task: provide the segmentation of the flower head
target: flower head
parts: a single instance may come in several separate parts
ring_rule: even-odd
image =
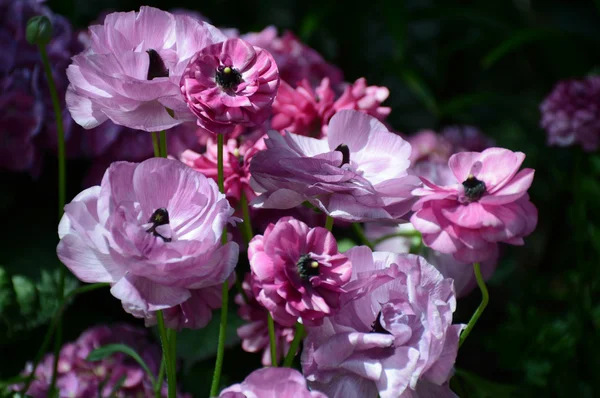
[[[242,383],[233,385],[223,390],[218,398],[252,398],[276,396],[282,398],[327,398],[325,395],[317,391],[309,391],[306,385],[306,381],[300,372],[294,369],[269,367],[256,370],[249,375]]]
[[[348,296],[345,304],[336,315],[326,318],[321,326],[308,327],[302,355],[302,368],[311,386],[326,393],[330,397],[346,398],[376,396],[387,398],[420,396],[424,389],[436,392],[426,396],[454,396],[446,385],[451,376],[458,348],[458,338],[463,325],[452,325],[452,315],[456,306],[452,280],[446,279],[421,257],[381,252],[372,252],[366,247],[355,247],[346,252],[354,267],[354,276],[347,286]]]
[[[268,312],[256,299],[254,291],[256,287],[251,274],[247,274],[242,285],[245,295],[239,294],[235,296],[235,301],[239,306],[238,313],[241,318],[248,322],[237,329],[237,334],[242,340],[242,348],[248,352],[262,352],[262,364],[265,366],[271,366],[270,345],[268,330],[267,316]],[[295,327],[284,326],[275,322],[276,353],[278,361],[288,352],[295,333]]]
[[[557,83],[553,90],[540,106],[542,116],[540,125],[548,132],[547,140],[549,145],[568,146],[575,144],[581,145],[585,151],[595,151],[600,145],[600,76],[590,76],[580,80],[567,80]]]
[[[233,131],[236,125],[252,127],[262,124],[270,115],[272,104],[279,85],[279,73],[273,57],[265,50],[255,47],[241,39],[229,39],[223,42],[209,46],[194,55],[184,72],[180,83],[181,91],[189,108],[198,119],[198,125],[215,133],[227,133]]]
[[[208,45],[225,40],[225,36],[213,26],[184,15],[175,15],[150,7],[141,7],[139,12],[120,12],[107,15],[103,25],[90,26],[90,48],[75,56],[67,71],[70,84],[67,94],[67,105],[74,120],[86,129],[92,128],[110,119],[117,124],[139,130],[158,131],[167,129],[192,118],[180,94],[179,83],[183,71],[191,56]],[[174,117],[169,113],[168,109],[174,112]]]
[[[408,173],[410,145],[399,136],[388,131],[384,125],[373,117],[354,110],[342,110],[332,117],[329,125],[328,138],[320,140],[288,133],[283,136],[275,132],[269,132],[269,139],[264,141],[268,149],[256,155],[251,164],[251,186],[261,195],[252,202],[256,207],[287,209],[308,201],[332,217],[352,221],[361,221],[383,219],[399,219],[409,211],[413,201],[411,191],[420,184],[418,178]]]
[[[57,248],[58,257],[83,282],[106,282],[112,284],[111,293],[121,301],[125,310],[137,317],[146,318],[148,324],[153,322],[156,311],[184,305],[185,301],[203,299],[198,290],[221,284],[230,277],[237,261],[238,245],[232,242],[220,246],[220,238],[224,227],[230,220],[233,210],[214,182],[175,160],[152,158],[141,163],[115,162],[106,172],[101,185],[84,190],[67,206],[59,227],[60,242]],[[196,327],[207,324],[211,317],[209,311],[204,319],[191,322]],[[173,322],[170,327],[187,327],[187,325]]]
[[[96,349],[109,344],[125,344],[137,352],[155,375],[158,371],[161,359],[161,352],[160,347],[151,341],[149,335],[145,330],[132,327],[124,323],[110,326],[95,326],[82,333],[76,341],[64,345],[60,350],[57,369],[58,375],[56,383],[61,397],[79,397],[88,398],[110,396],[126,397],[141,396],[154,396],[153,389],[148,375],[134,359],[122,353],[114,353],[110,357],[97,361],[86,361],[89,354]],[[52,377],[54,358],[53,354],[48,354],[41,361],[35,372],[35,379],[27,392],[30,396],[41,397],[48,396]],[[23,373],[27,375],[31,373],[32,364],[28,363]],[[164,384],[161,396],[167,397],[167,388]],[[14,385],[13,390],[19,390],[24,386]],[[187,397],[190,395],[178,393],[177,397]],[[121,378],[125,379],[121,386],[117,387]]]
[[[527,191],[533,180],[534,170],[528,169],[518,170],[526,156],[522,153],[499,148],[489,148],[480,153],[476,152],[464,152],[453,155],[448,163],[453,179],[449,184],[440,186],[421,176],[426,187],[414,189],[413,193],[420,198],[413,207],[414,213],[411,218],[411,223],[423,234],[423,242],[428,246],[443,253],[453,254],[456,259],[466,263],[493,259],[497,254],[497,242],[503,242],[515,245],[523,245],[523,238],[534,230],[537,223],[537,209],[529,200]]]
[[[283,217],[275,224],[270,224],[262,235],[254,236],[249,245],[248,254],[254,284],[253,288],[256,300],[271,312],[274,320],[284,326],[293,326],[300,317],[304,324],[319,324],[325,317],[333,314],[339,308],[340,294],[344,292],[343,285],[351,278],[352,268],[346,256],[339,253],[335,239],[331,232],[322,227],[310,228],[305,224],[290,217]]]

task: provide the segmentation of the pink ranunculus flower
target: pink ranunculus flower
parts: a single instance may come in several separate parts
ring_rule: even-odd
[[[294,369],[269,367],[256,370],[249,375],[242,383],[235,384],[225,389],[220,393],[219,398],[265,398],[269,397],[286,398],[327,398],[326,395],[317,391],[310,391],[306,385],[306,381],[300,372]]]
[[[372,86],[368,86],[365,78],[359,78],[352,84],[348,84],[339,98],[338,98],[333,106],[333,111],[337,112],[344,109],[352,109],[362,111],[373,116],[382,121],[386,119],[392,109],[388,107],[382,107],[381,105],[389,96],[389,89],[386,87]]]
[[[540,124],[547,132],[547,141],[549,145],[562,147],[577,144],[581,145],[586,152],[596,151],[600,146],[600,76],[594,75],[578,80],[574,79],[561,81],[556,84],[552,91],[540,105],[541,119]]]
[[[308,201],[330,216],[352,222],[385,219],[398,220],[409,211],[414,201],[411,191],[421,184],[419,179],[408,172],[411,146],[399,136],[388,131],[386,127],[374,117],[354,110],[343,110],[334,115],[329,124],[328,137],[320,140],[288,133],[283,136],[276,132],[268,132],[269,139],[264,141],[268,149],[256,155],[251,164],[251,185],[260,195],[252,203],[255,207],[287,209]]]
[[[232,138],[227,140],[223,153],[224,175],[224,184],[226,196],[235,208],[239,202],[243,193],[249,202],[256,197],[256,194],[249,184],[250,176],[249,168],[251,159],[264,147],[264,142],[261,138],[257,142],[245,141],[239,144],[237,140]],[[180,159],[184,163],[208,177],[216,181],[218,176],[217,169],[217,153],[218,149],[217,144],[214,139],[208,139],[206,151],[203,155],[191,150],[188,150],[182,153]]]
[[[457,260],[467,263],[489,260],[497,257],[498,241],[520,246],[524,243],[522,239],[533,231],[537,223],[537,209],[530,201],[527,191],[533,181],[534,169],[519,169],[526,155],[501,148],[490,148],[480,152],[464,152],[453,155],[449,160],[448,166],[452,172],[453,181],[443,185],[437,185],[425,177],[421,178],[426,187],[414,189],[413,194],[420,198],[413,206],[414,213],[410,221],[422,234],[425,245],[443,253],[452,254]]]
[[[253,127],[261,124],[271,115],[271,107],[279,85],[279,73],[275,61],[268,51],[255,47],[241,39],[234,38],[207,47],[195,54],[185,70],[180,83],[181,92],[189,108],[198,119],[198,125],[214,133],[229,133],[238,125]]]
[[[284,326],[293,326],[300,317],[305,324],[320,324],[324,317],[334,314],[340,304],[340,295],[344,292],[343,287],[350,279],[352,272],[352,267],[347,257],[339,252],[336,241],[332,233],[322,227],[310,228],[302,222],[289,217],[283,217],[275,224],[270,224],[262,235],[255,236],[249,244],[248,255],[254,284],[253,288],[256,300],[271,312],[274,320]]]
[[[238,246],[233,241],[221,246],[220,239],[223,229],[232,219],[233,210],[214,182],[176,160],[153,158],[140,163],[116,162],[106,171],[101,185],[84,190],[67,207],[58,229],[60,240],[57,248],[58,258],[81,280],[88,283],[103,282],[112,284],[111,293],[121,301],[125,310],[137,317],[145,318],[148,325],[154,323],[156,311],[180,307],[181,312],[190,313],[190,307],[199,308],[198,300],[205,300],[210,308],[217,307],[206,290],[221,284],[230,277],[238,259]],[[210,311],[204,311],[202,319],[187,320],[186,316],[167,316],[167,326],[175,328],[205,326],[210,319]]]
[[[192,56],[206,46],[223,41],[227,38],[215,27],[185,15],[174,15],[155,8],[143,6],[139,12],[118,12],[107,15],[103,25],[90,26],[90,47],[80,54],[73,57],[73,62],[66,70],[70,83],[67,93],[67,105],[74,120],[86,129],[95,127],[110,118],[116,124],[139,130],[152,131],[165,130],[193,118],[180,94],[179,83],[184,69]]]
[[[336,315],[326,318],[321,326],[308,327],[302,355],[302,368],[310,387],[324,392],[331,398],[352,398],[375,397],[378,393],[381,398],[412,398],[457,397],[450,390],[447,383],[452,375],[458,348],[459,335],[464,325],[452,325],[452,317],[456,304],[452,280],[444,278],[434,267],[419,256],[384,252],[372,252],[366,246],[352,248],[346,252],[353,265],[354,274],[347,286],[348,293],[344,305]]]
[[[245,298],[241,293],[235,296],[235,301],[239,306],[238,315],[248,323],[241,326],[237,329],[237,333],[242,341],[242,348],[248,352],[262,352],[262,356],[261,361],[264,366],[272,366],[270,351],[270,340],[268,330],[267,309],[261,305],[256,299],[254,290],[259,291],[250,273],[247,273],[245,278],[242,287],[245,294]],[[276,340],[276,353],[278,361],[285,356],[288,351],[295,334],[295,328],[282,325],[274,321],[275,336]]]

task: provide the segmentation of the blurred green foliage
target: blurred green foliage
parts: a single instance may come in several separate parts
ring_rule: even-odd
[[[473,124],[495,139],[499,146],[527,153],[525,166],[537,169],[530,195],[539,210],[539,226],[523,247],[506,248],[496,274],[490,282],[490,305],[459,353],[453,387],[463,397],[591,397],[600,395],[600,303],[598,289],[600,260],[600,155],[583,153],[579,148],[547,148],[544,133],[539,127],[538,105],[559,79],[584,76],[600,66],[600,2],[566,0],[377,0],[369,2],[322,0],[289,1],[263,0],[232,1],[160,0],[145,3],[166,9],[187,8],[201,12],[217,26],[234,27],[242,32],[259,30],[270,24],[293,31],[344,71],[348,81],[364,76],[370,84],[388,86],[392,94],[386,104],[394,109],[388,121],[397,130],[408,134],[424,128],[438,129],[450,124]],[[0,363],[0,378],[13,377],[34,354],[45,328],[36,326],[47,320],[53,304],[46,291],[52,281],[57,262],[52,248],[57,244],[55,212],[56,173],[50,159],[46,170],[36,182],[28,176],[1,175],[0,210],[7,238],[1,240],[0,321],[1,334],[0,357],[12,359]],[[212,374],[217,314],[207,330],[181,334],[179,352],[185,363],[182,378],[185,388],[199,397],[207,395]],[[84,329],[99,322],[134,321],[105,290],[79,297],[66,313],[66,339],[73,339]],[[57,12],[69,17],[76,27],[84,28],[104,10],[136,10],[142,3],[137,0],[48,0],[48,4]],[[261,365],[259,356],[243,352],[235,342],[234,326],[230,327],[231,344],[226,353],[222,385],[242,380],[251,370]],[[455,320],[466,323],[481,299],[477,291],[459,301]],[[69,163],[69,198],[78,192],[85,165]],[[18,340],[8,339],[9,330],[19,331]],[[232,325],[240,323],[231,310]],[[20,319],[11,317],[21,307]]]

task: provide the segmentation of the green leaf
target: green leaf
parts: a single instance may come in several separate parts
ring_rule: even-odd
[[[400,74],[402,79],[407,86],[413,93],[425,106],[432,115],[438,115],[438,109],[436,100],[432,92],[427,85],[423,79],[411,69],[403,69]]]
[[[509,398],[514,397],[517,389],[516,386],[497,383],[485,379],[473,373],[461,369],[457,369],[454,378],[459,378],[459,384],[462,390],[464,390],[464,396],[482,398]]]
[[[484,68],[489,68],[492,66],[505,56],[519,49],[525,45],[536,41],[545,40],[556,38],[560,34],[555,31],[539,29],[526,29],[524,30],[518,31],[506,39],[486,55],[481,62]]]
[[[93,362],[101,360],[110,356],[115,353],[121,352],[131,357],[140,364],[149,376],[151,380],[153,385],[155,384],[155,376],[150,370],[145,362],[134,349],[124,344],[110,344],[101,347],[91,352],[85,360]]]
[[[347,238],[342,239],[338,240],[337,245],[338,243],[338,250],[343,253],[352,248],[356,246],[356,242],[354,240]]]

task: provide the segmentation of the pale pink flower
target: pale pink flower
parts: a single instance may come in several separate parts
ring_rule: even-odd
[[[533,231],[537,223],[537,209],[530,201],[527,191],[533,180],[534,170],[528,169],[518,170],[526,156],[522,153],[500,148],[489,148],[480,153],[476,152],[464,152],[453,155],[448,163],[454,178],[453,182],[440,187],[424,177],[421,178],[426,187],[414,189],[413,194],[420,198],[413,207],[414,212],[410,221],[422,234],[424,243],[435,250],[452,255],[458,260],[466,263],[493,259],[497,254],[498,241],[516,245],[524,245],[523,238]]]
[[[256,300],[271,312],[274,320],[284,326],[293,326],[300,317],[304,324],[318,324],[327,316],[334,314],[340,304],[340,295],[344,292],[343,286],[351,277],[352,267],[345,255],[339,253],[336,241],[332,233],[322,227],[310,228],[304,223],[289,217],[283,217],[275,224],[270,224],[262,235],[255,236],[249,244],[248,255],[254,284],[253,288]]]
[[[241,39],[229,39],[223,42],[206,47],[192,58],[183,75],[180,84],[181,92],[189,108],[198,119],[198,125],[214,133],[230,133],[237,125],[252,127],[262,124],[271,114],[271,108],[279,83],[279,73],[273,57],[265,50],[255,47]]]

